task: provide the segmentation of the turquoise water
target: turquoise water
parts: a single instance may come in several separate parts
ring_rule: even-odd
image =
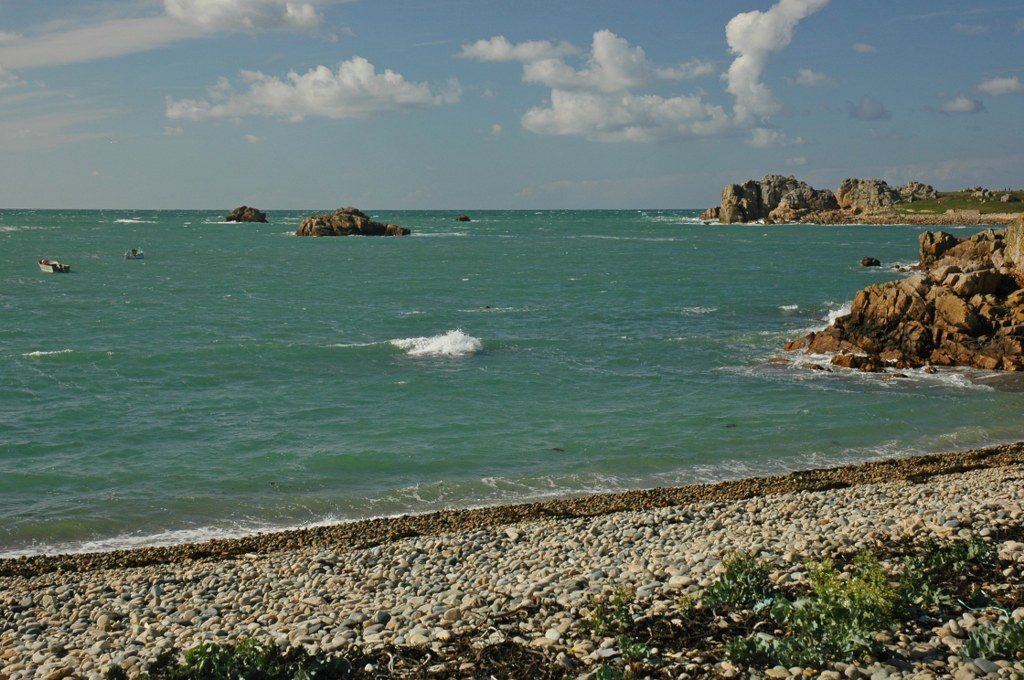
[[[985,374],[950,372],[891,380],[856,374],[833,375],[770,362],[786,340],[819,326],[864,286],[898,274],[858,266],[866,254],[891,264],[916,260],[916,227],[703,226],[694,211],[479,212],[465,225],[446,212],[376,212],[374,216],[413,228],[410,238],[301,239],[290,236],[304,212],[272,212],[267,225],[231,225],[212,211],[4,211],[0,213],[0,554],[156,543],[334,520],[645,486],[709,480],[922,451],[941,451],[1019,438],[1024,394],[992,385]],[[71,275],[42,274],[34,262],[44,256],[71,263]],[[145,249],[146,260],[126,262],[121,254],[132,245]]]

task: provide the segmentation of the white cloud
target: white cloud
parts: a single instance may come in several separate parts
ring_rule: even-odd
[[[757,10],[738,14],[729,21],[726,27],[727,42],[733,54],[737,55],[727,71],[727,89],[735,98],[734,114],[737,120],[742,123],[766,117],[778,112],[782,107],[761,79],[770,54],[781,51],[791,42],[796,25],[803,19],[816,12],[828,4],[829,0],[781,0],[764,12]]]
[[[747,144],[755,148],[766,148],[799,145],[804,143],[802,137],[791,138],[780,130],[771,128],[758,127],[752,129]]]
[[[317,7],[345,1],[336,0],[163,0],[163,13],[138,17],[121,17],[82,27],[45,30],[31,37],[0,33],[0,62],[8,69],[34,68],[84,62],[153,50],[190,38],[206,37],[223,32],[251,32],[278,30],[304,30],[317,27],[322,19]]]
[[[500,62],[517,61],[525,63],[547,59],[556,59],[578,53],[579,49],[570,43],[564,41],[557,44],[544,40],[513,44],[504,36],[499,35],[486,40],[481,39],[471,44],[464,44],[458,56],[462,58],[472,59],[485,62]]]
[[[966,35],[979,35],[989,30],[990,26],[981,24],[975,24],[955,23],[952,28],[957,32]]]
[[[809,87],[833,87],[837,85],[836,81],[827,75],[823,73],[816,72],[808,68],[803,68],[798,71],[797,76],[794,81],[796,84]]]
[[[852,45],[853,51],[864,54],[876,53],[877,49],[873,45],[861,42],[857,42]]]
[[[25,84],[24,82],[14,74],[7,71],[0,65],[0,89],[5,89],[7,88],[21,86]]]
[[[538,134],[579,135],[593,140],[647,142],[666,139],[717,134],[729,127],[728,116],[722,108],[705,103],[700,96],[664,96],[636,94],[632,90],[668,80],[683,80],[713,73],[714,65],[696,58],[672,67],[661,67],[651,62],[641,47],[633,46],[610,30],[600,30],[593,34],[591,49],[582,68],[573,67],[563,58],[579,51],[567,43],[536,41],[514,44],[501,36],[464,45],[458,56],[485,61],[522,61],[524,82],[543,84],[551,89],[549,101],[526,112],[520,119],[524,129]]]
[[[223,78],[209,90],[209,99],[191,100],[167,100],[166,114],[169,119],[200,120],[214,118],[237,118],[247,116],[260,116],[278,118],[296,122],[308,116],[320,116],[334,119],[364,118],[387,111],[430,107],[457,102],[461,95],[461,88],[456,80],[450,81],[443,91],[435,92],[428,84],[407,81],[402,75],[388,69],[378,74],[373,64],[360,56],[340,63],[336,71],[321,65],[302,74],[292,71],[283,79],[257,72],[245,71],[240,75],[249,88],[242,92],[236,92],[229,82]]]
[[[495,136],[500,135],[503,130],[502,126],[499,124],[492,124],[490,130],[491,134]]]
[[[252,144],[256,144],[262,142],[262,138],[252,134],[246,134],[243,138],[245,142]]]
[[[1015,93],[1024,92],[1024,86],[1017,75],[1012,77],[996,77],[982,82],[976,88],[981,92],[993,96],[998,96]]]
[[[971,114],[985,112],[985,107],[981,102],[973,98],[961,94],[950,100],[944,101],[940,107],[940,111],[947,114]]]
[[[882,120],[891,118],[891,114],[882,103],[869,97],[864,97],[859,103],[847,102],[847,111],[849,116],[856,119],[867,121]]]
[[[655,95],[635,95],[628,93],[613,95],[591,92],[560,90],[556,89],[551,92],[550,106],[532,108],[523,115],[522,124],[525,129],[540,134],[580,135],[592,140],[644,142],[683,137],[716,135],[724,131],[731,125],[728,116],[721,107],[705,103],[699,96],[680,96],[665,98]]]
[[[166,126],[163,131],[164,136],[180,136],[184,134],[184,128],[180,127],[170,126]]]
[[[164,0],[165,11],[167,16],[184,24],[191,25],[206,31],[246,31],[250,32],[285,29],[303,30],[318,27],[323,20],[314,2],[289,0]]]
[[[56,112],[35,115],[21,119],[0,121],[0,151],[18,151],[54,148],[67,143],[106,137],[105,133],[83,131],[78,128],[105,118],[107,112],[99,110],[80,110],[76,111]]]

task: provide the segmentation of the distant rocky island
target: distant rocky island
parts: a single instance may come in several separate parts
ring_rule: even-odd
[[[370,236],[405,236],[411,233],[409,229],[393,224],[387,224],[375,221],[357,208],[349,206],[344,208],[339,208],[332,213],[312,215],[304,219],[295,233],[298,236],[349,236],[353,235]]]
[[[716,221],[726,224],[741,223],[888,224],[900,223],[936,225],[955,224],[1007,224],[1024,210],[1024,192],[994,191],[977,187],[956,192],[938,192],[932,186],[914,181],[895,187],[880,179],[844,179],[836,190],[817,189],[791,176],[769,174],[759,181],[749,180],[741,184],[729,184],[724,188],[720,205],[708,209],[699,217],[706,221]]]
[[[234,209],[229,215],[225,217],[225,221],[232,222],[242,222],[267,223],[267,218],[266,213],[259,210],[253,207],[243,205]]]
[[[838,318],[830,327],[786,344],[786,350],[832,355],[831,364],[866,371],[927,366],[958,366],[1015,371],[1024,370],[1024,215],[1020,215],[1004,231],[988,229],[965,239],[943,232],[923,232],[920,236],[920,260],[913,274],[903,279],[871,286],[857,293],[849,314]]]

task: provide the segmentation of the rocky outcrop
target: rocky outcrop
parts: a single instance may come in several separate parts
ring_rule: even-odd
[[[922,200],[934,199],[939,196],[933,186],[914,181],[911,181],[906,184],[897,188],[897,191],[900,197],[901,202],[910,202]]]
[[[813,210],[824,210],[836,207],[832,192],[827,190],[818,191],[791,176],[787,177],[771,173],[759,181],[750,180],[742,184],[729,184],[723,190],[721,206],[715,215],[713,208],[701,215],[701,219],[717,219],[724,223],[751,222],[762,220],[774,220],[772,213],[780,208],[779,217],[784,220],[790,219],[789,215],[804,214]]]
[[[872,257],[865,257],[861,259],[860,264],[865,267],[880,267],[881,263],[879,259]]]
[[[836,200],[842,209],[862,212],[875,211],[881,208],[888,208],[900,202],[900,195],[898,191],[888,186],[885,181],[877,179],[861,179],[845,178],[840,184],[835,193]]]
[[[806,184],[802,185],[788,192],[782,196],[777,206],[768,215],[769,220],[773,222],[794,222],[799,220],[807,214],[835,210],[839,207],[833,192],[827,189],[816,190]]]
[[[372,220],[364,213],[352,206],[337,209],[333,213],[313,215],[304,219],[295,233],[299,236],[349,236],[353,235],[370,236],[404,236],[410,234],[410,230],[393,224],[386,224]]]
[[[472,220],[471,219],[468,215],[462,214],[456,218],[456,221],[461,222],[469,222]]]
[[[227,222],[246,222],[267,223],[267,218],[266,213],[259,210],[253,207],[243,205],[234,209],[225,219]]]
[[[1024,220],[1021,216],[1006,232],[987,230],[968,238],[959,238],[943,232],[925,232],[920,235],[920,260],[915,273],[904,279],[870,286],[856,294],[850,313],[837,319],[830,327],[786,344],[786,350],[833,354],[832,364],[868,371],[934,365],[1024,371],[1024,268],[1020,267]]]

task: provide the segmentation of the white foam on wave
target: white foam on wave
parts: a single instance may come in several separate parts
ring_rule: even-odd
[[[779,305],[779,309],[783,311],[796,311],[800,306],[796,304],[790,304],[788,305]]]
[[[62,350],[40,351],[35,351],[24,353],[23,352],[22,356],[27,357],[39,357],[57,355],[65,354],[74,352],[74,349],[60,349]]]
[[[126,218],[114,220],[114,223],[127,224],[155,224],[158,222],[155,220],[145,220],[137,218]]]
[[[698,306],[682,307],[682,313],[688,315],[704,315],[713,313],[719,310],[717,307]]]
[[[824,320],[828,322],[826,327],[833,325],[840,317],[848,315],[851,313],[852,302],[849,301],[842,304],[839,308],[830,310]]]
[[[33,225],[0,225],[0,233],[14,233],[24,231],[44,230],[53,229],[56,227],[52,227]]]
[[[447,357],[468,356],[474,354],[482,349],[482,343],[479,339],[469,335],[460,329],[455,329],[439,335],[424,337],[403,338],[389,340],[390,344],[405,351],[408,356],[442,356]]]
[[[417,237],[463,237],[468,236],[468,233],[464,232],[413,232],[410,236]]]
[[[682,239],[671,237],[650,237],[628,236],[598,235],[584,234],[577,238],[584,239],[611,240],[618,241],[630,241],[653,242],[674,242],[681,241]]]

